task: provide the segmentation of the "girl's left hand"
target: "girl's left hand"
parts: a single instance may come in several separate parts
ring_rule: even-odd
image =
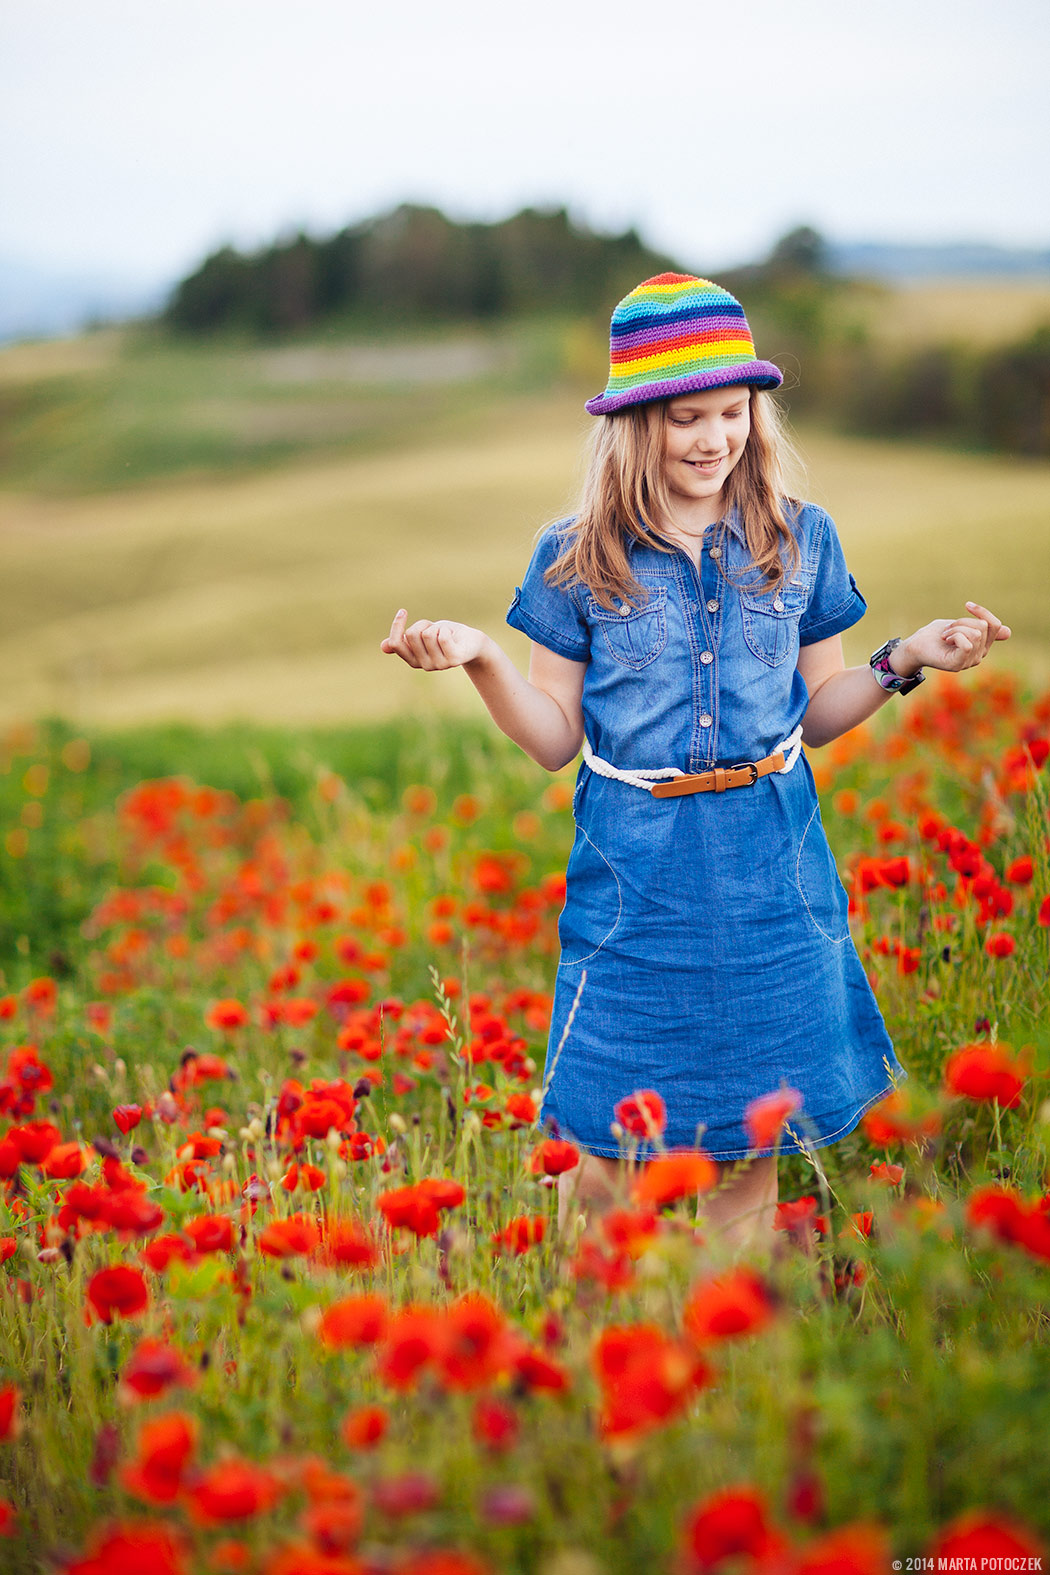
[[[976,666],[986,657],[994,642],[1011,638],[1011,630],[987,609],[973,602],[966,602],[969,615],[951,620],[943,619],[934,620],[903,641],[898,650],[913,672],[921,666],[954,672]]]

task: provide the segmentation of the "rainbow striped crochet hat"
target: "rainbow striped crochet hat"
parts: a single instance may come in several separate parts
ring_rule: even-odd
[[[606,391],[585,403],[589,414],[604,414],[644,402],[737,383],[748,383],[764,389],[780,386],[783,375],[775,365],[758,359],[743,308],[731,294],[710,280],[666,272],[642,282],[618,304],[611,319],[610,372]]]

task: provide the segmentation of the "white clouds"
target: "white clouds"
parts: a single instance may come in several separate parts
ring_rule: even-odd
[[[433,201],[461,214],[497,216],[527,201],[564,201],[599,223],[639,223],[655,242],[709,267],[755,252],[785,226],[804,219],[842,235],[1046,242],[1045,209],[1032,196],[1046,138],[1044,68],[1050,11],[1040,0],[1003,0],[994,13],[974,0],[885,0],[875,7],[837,0],[752,0],[736,9],[704,3],[647,11],[634,0],[537,0],[526,10],[467,0],[365,7],[355,0],[119,0],[10,0],[0,15],[0,250],[58,261],[175,272],[223,237],[254,241],[296,222],[324,230],[405,197]]]

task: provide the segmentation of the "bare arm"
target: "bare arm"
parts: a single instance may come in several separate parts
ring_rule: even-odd
[[[587,663],[569,660],[533,641],[527,681],[500,646],[484,632],[458,622],[420,620],[406,629],[407,613],[402,608],[395,616],[389,636],[380,643],[382,652],[397,655],[414,668],[432,672],[461,666],[472,680],[498,727],[544,768],[554,772],[572,760],[580,750],[583,741],[582,692]]]
[[[840,634],[801,648],[797,667],[809,690],[809,702],[803,721],[803,742],[810,747],[821,747],[862,723],[893,695],[880,685],[868,665],[846,669]],[[1011,630],[986,609],[974,603],[966,603],[973,616],[935,620],[901,642],[890,655],[890,665],[902,676],[911,676],[924,666],[954,672],[978,665],[996,641],[1010,638]]]

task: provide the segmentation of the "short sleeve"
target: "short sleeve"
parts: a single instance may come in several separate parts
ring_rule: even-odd
[[[521,585],[517,587],[506,618],[508,624],[554,652],[574,661],[587,662],[590,656],[590,640],[587,622],[580,602],[578,585],[552,585],[544,579],[545,572],[560,555],[566,543],[564,526],[549,526],[537,544]]]
[[[831,517],[818,510],[814,533],[807,557],[808,564],[813,565],[813,583],[806,609],[800,621],[799,632],[800,646],[812,644],[842,632],[859,621],[867,609],[867,604],[846,564],[836,527]]]

